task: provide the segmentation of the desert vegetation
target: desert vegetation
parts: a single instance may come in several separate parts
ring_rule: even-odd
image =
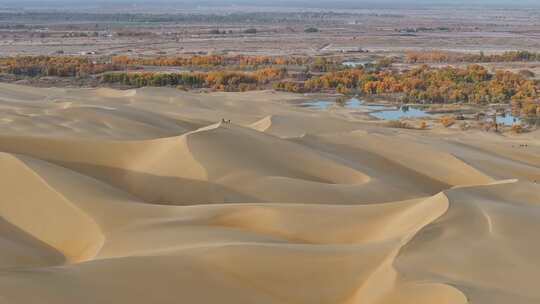
[[[315,58],[306,56],[253,56],[239,55],[235,56],[215,55],[198,55],[194,56],[175,56],[145,57],[114,56],[111,60],[113,64],[123,66],[165,66],[210,68],[223,67],[255,68],[263,66],[284,66],[295,65],[302,66],[311,65],[318,67],[332,64],[336,66],[337,62],[328,58],[320,57]]]
[[[487,55],[482,52],[478,53],[465,53],[441,51],[425,51],[423,52],[407,52],[405,58],[405,62],[410,63],[455,63],[459,62],[472,63],[501,62],[519,62],[540,61],[540,53],[525,51],[509,51],[498,54],[491,54]]]
[[[273,80],[282,78],[286,71],[285,69],[266,68],[250,72],[223,71],[207,72],[165,73],[150,73],[146,72],[138,73],[107,73],[102,76],[103,83],[119,83],[125,85],[140,87],[147,86],[177,86],[184,89],[207,88],[219,91],[245,91],[257,89]]]
[[[97,74],[109,71],[119,70],[121,67],[113,63],[91,59],[86,57],[68,56],[17,56],[19,57],[0,58],[0,72],[16,75],[34,77],[50,76],[69,77],[80,77],[80,76]]]
[[[274,89],[293,92],[319,92],[327,90],[334,90],[341,93],[358,93],[368,95],[387,95],[409,103],[459,103],[463,102],[475,104],[512,103],[515,109],[525,115],[540,115],[540,106],[539,99],[540,85],[537,81],[528,79],[518,74],[506,71],[499,71],[490,74],[487,69],[479,65],[471,65],[465,68],[448,67],[436,68],[425,65],[420,67],[405,71],[396,71],[389,69],[383,69],[371,71],[364,69],[351,69],[327,73],[323,75],[314,77],[302,82],[294,81],[283,81],[275,84]]]
[[[92,58],[80,56],[21,56],[0,59],[0,69],[2,73],[23,77],[94,77],[104,84],[118,84],[135,87],[150,86],[177,86],[184,89],[199,89],[203,88],[221,91],[244,91],[273,88],[276,90],[297,93],[318,93],[322,92],[379,96],[386,96],[397,101],[411,103],[459,103],[482,104],[504,103],[512,105],[515,112],[525,116],[540,116],[540,83],[524,71],[514,72],[499,70],[491,73],[485,66],[474,64],[463,67],[436,67],[425,65],[400,70],[392,67],[395,58],[383,58],[375,63],[357,67],[344,66],[336,57],[282,56],[246,56],[198,55],[193,56],[161,57],[140,57],[116,56],[109,58]],[[147,67],[180,67],[188,70],[178,72],[171,72],[156,70],[146,70]]]

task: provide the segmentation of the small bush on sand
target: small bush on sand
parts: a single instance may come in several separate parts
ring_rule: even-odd
[[[523,133],[525,130],[522,126],[521,124],[514,124],[513,126],[512,124],[511,131],[517,134]]]
[[[455,118],[446,116],[440,119],[441,124],[445,127],[447,128],[455,124]]]

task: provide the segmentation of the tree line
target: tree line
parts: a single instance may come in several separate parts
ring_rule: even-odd
[[[109,71],[113,71],[122,69],[122,67],[108,62],[102,62],[85,57],[69,56],[19,56],[17,57],[0,58],[0,72],[10,74],[21,76],[38,77],[54,76],[63,77],[80,77],[90,75],[98,74]]]
[[[123,55],[112,57],[112,64],[120,66],[164,66],[187,67],[209,68],[220,67],[237,67],[243,69],[254,69],[266,66],[304,66],[313,71],[327,71],[333,69],[337,69],[341,67],[341,63],[338,59],[323,57],[293,56],[254,56],[238,55],[234,56],[224,55],[206,55],[184,56],[139,57],[133,57]]]
[[[536,53],[527,51],[509,51],[499,54],[491,54],[487,55],[482,52],[476,54],[440,51],[420,51],[418,52],[408,52],[405,56],[405,62],[410,63],[473,63],[504,62],[519,62],[540,61],[540,53]]]
[[[127,70],[140,70],[147,66],[157,66],[180,67],[195,69],[204,69],[208,70],[218,68],[226,70],[260,70],[264,68],[275,68],[295,66],[303,68],[307,71],[316,72],[325,72],[344,68],[338,59],[321,57],[295,56],[249,56],[241,55],[235,56],[213,55],[180,56],[164,57],[138,57],[120,56],[91,58],[84,56],[21,56],[0,58],[0,72],[19,76],[38,77],[56,76],[61,77],[79,77],[104,73],[105,72]]]
[[[272,81],[282,79],[287,73],[285,69],[271,68],[266,68],[250,72],[226,71],[200,72],[167,73],[153,72],[117,72],[105,73],[102,77],[102,82],[111,84],[114,83],[137,87],[152,86],[175,86],[180,88],[189,89],[207,88],[219,91],[244,91],[260,89],[267,85]]]

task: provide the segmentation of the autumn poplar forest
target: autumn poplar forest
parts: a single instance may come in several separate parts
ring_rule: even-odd
[[[430,103],[511,104],[515,112],[528,116],[540,116],[540,81],[533,78],[530,71],[488,70],[481,62],[513,62],[538,60],[539,54],[524,52],[509,52],[499,55],[471,55],[440,52],[407,53],[404,57],[384,57],[367,63],[351,66],[344,63],[344,59],[339,57],[249,56],[224,56],[212,55],[202,56],[156,57],[151,58],[120,56],[109,58],[93,58],[73,56],[57,56],[15,57],[0,59],[0,71],[18,77],[39,77],[93,78],[105,85],[121,85],[126,87],[167,86],[185,90],[205,89],[232,92],[269,89],[297,93],[335,93],[350,95],[385,96],[397,102],[412,103]],[[175,67],[181,71],[175,72],[150,70],[150,68]],[[444,66],[429,66],[430,62],[443,62]],[[454,65],[461,60],[474,63],[466,65]]]

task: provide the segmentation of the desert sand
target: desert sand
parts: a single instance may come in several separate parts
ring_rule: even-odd
[[[165,88],[146,88],[134,90],[37,88],[0,84],[0,304],[190,303],[401,304],[527,304],[540,303],[538,280],[540,276],[540,184],[540,135],[536,133],[511,136],[474,131],[392,129],[361,114],[339,110],[317,111],[290,105],[298,96],[267,91],[243,93],[191,93]]]

